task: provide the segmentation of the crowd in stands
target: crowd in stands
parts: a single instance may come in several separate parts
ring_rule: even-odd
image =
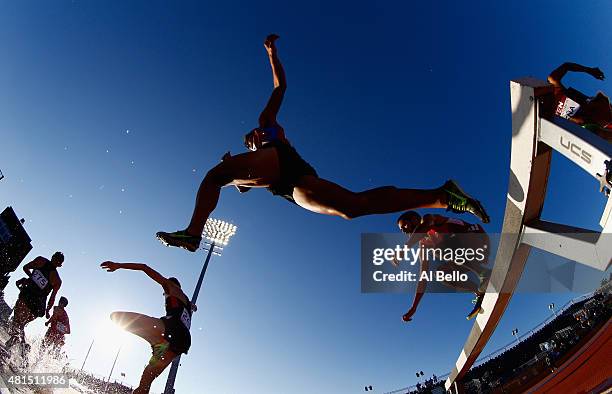
[[[604,324],[612,317],[612,281],[605,281],[599,289],[590,296],[570,306],[552,320],[515,345],[483,363],[471,369],[464,379],[466,394],[486,394],[494,392],[512,392],[502,389],[512,382],[532,378],[536,380],[552,372],[562,364]],[[401,392],[407,394],[438,394],[445,393],[444,386],[445,379],[439,379],[434,375],[430,378]]]
[[[418,382],[414,389],[406,393],[408,394],[425,394],[429,393],[436,394],[445,392],[444,387],[444,380],[440,379],[434,374],[431,378],[427,379],[422,383]]]
[[[74,373],[69,373],[69,376],[74,379],[81,385],[85,387],[93,393],[122,394],[132,394],[133,388],[125,385],[116,381],[112,381],[107,383],[106,379],[96,377],[94,375],[83,372],[76,372]]]
[[[524,340],[520,342],[515,346],[471,370],[466,376],[467,388],[467,393],[486,393],[511,381],[521,374],[528,376],[536,376],[541,372],[551,373],[576,350],[576,345],[584,339],[589,337],[612,316],[612,297],[608,291],[598,291],[589,298],[574,304],[557,317]]]

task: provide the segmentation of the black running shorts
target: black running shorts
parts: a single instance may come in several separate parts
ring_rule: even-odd
[[[294,147],[286,143],[275,141],[265,144],[261,149],[266,149],[275,148],[278,154],[280,169],[280,180],[267,188],[272,194],[280,196],[295,204],[293,197],[293,190],[300,178],[307,175],[318,176],[316,170],[298,154]]]

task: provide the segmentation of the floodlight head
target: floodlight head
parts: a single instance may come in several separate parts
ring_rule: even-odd
[[[202,233],[203,237],[216,245],[220,245],[225,246],[229,243],[230,238],[236,233],[237,226],[227,222],[218,219],[210,218],[205,223],[203,234]]]

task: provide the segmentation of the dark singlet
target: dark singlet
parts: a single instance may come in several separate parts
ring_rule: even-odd
[[[176,354],[185,353],[189,350],[191,343],[191,338],[190,331],[192,310],[191,305],[186,303],[179,298],[174,296],[166,296],[165,302],[166,316],[161,318],[165,326],[164,336],[170,344],[170,347]]]
[[[169,320],[174,320],[178,321],[188,330],[190,329],[191,321],[191,316],[192,312],[190,306],[184,303],[180,298],[173,296],[166,296],[165,301],[165,306],[166,314],[165,318]]]
[[[278,126],[269,126],[256,129],[252,131],[257,137],[256,139],[262,143],[260,149],[276,149],[280,165],[280,179],[274,184],[266,188],[273,194],[280,196],[295,204],[293,197],[293,189],[300,178],[307,175],[314,176],[318,176],[316,170],[302,158],[293,146],[284,138],[282,138],[282,129]],[[245,138],[245,145],[250,149],[249,145],[247,142],[248,138]]]
[[[50,282],[50,277],[52,272],[57,272],[56,268],[50,261],[46,261],[44,265],[38,268],[34,268],[29,278],[30,283],[29,284],[28,289],[33,292],[45,297],[48,296],[52,289]]]

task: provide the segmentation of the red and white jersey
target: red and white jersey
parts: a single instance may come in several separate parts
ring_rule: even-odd
[[[447,235],[471,233],[485,233],[484,228],[479,224],[472,224],[459,219],[451,218],[447,218],[446,222],[439,224],[435,224],[429,227],[426,234],[420,242],[422,246],[429,247],[435,247],[445,241]]]
[[[558,100],[557,101],[556,112],[554,113],[558,116],[568,119],[576,115],[576,114],[580,108],[580,104],[579,104],[573,100],[566,96],[562,96],[564,97]]]
[[[70,331],[70,327],[69,320],[68,316],[65,310],[56,306],[53,313],[54,318],[50,324],[49,331],[56,335],[64,335]]]

